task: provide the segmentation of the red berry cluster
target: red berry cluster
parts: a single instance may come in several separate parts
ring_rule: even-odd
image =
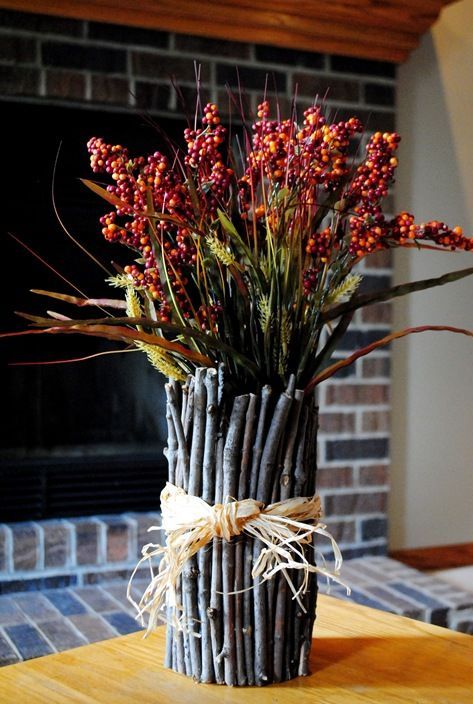
[[[189,193],[177,171],[169,166],[168,158],[158,151],[149,156],[130,159],[128,151],[120,145],[109,145],[99,138],[93,138],[88,143],[92,170],[96,173],[109,173],[115,184],[107,187],[108,191],[120,200],[121,204],[114,210],[100,218],[103,236],[111,242],[121,242],[140,254],[143,261],[141,267],[134,264],[125,267],[125,271],[136,286],[145,287],[160,304],[159,309],[162,317],[169,318],[169,308],[164,296],[153,248],[153,241],[164,250],[169,279],[177,297],[181,302],[186,313],[187,299],[185,287],[188,281],[184,271],[195,262],[196,252],[186,224],[192,216],[193,212]],[[166,219],[148,218],[150,203],[154,213],[174,216],[179,222],[171,222]]]
[[[352,215],[349,219],[350,236],[349,247],[349,252],[354,258],[358,258],[384,248],[386,245],[386,235],[387,231],[385,219],[380,207],[376,205],[371,207],[364,203],[353,208],[356,215]]]
[[[301,173],[305,181],[313,185],[320,184],[327,190],[337,187],[348,172],[347,163],[350,140],[358,133],[362,131],[362,126],[359,120],[353,117],[346,121],[328,124],[319,107],[312,107],[304,112],[303,128],[297,134],[300,158],[302,166]]]
[[[329,261],[332,247],[332,232],[330,227],[328,227],[319,232],[313,233],[308,239],[305,249],[306,253],[312,255],[319,262],[323,264],[327,263]]]
[[[349,218],[350,236],[349,250],[351,255],[357,258],[386,247],[387,225],[379,202],[387,196],[389,188],[394,180],[393,176],[398,163],[397,159],[393,155],[401,139],[397,133],[385,133],[377,132],[371,137],[366,148],[367,154],[365,160],[359,165],[347,190],[346,197],[347,204],[356,213]]]
[[[263,214],[264,208],[255,206],[253,193],[264,179],[268,179],[272,188],[275,184],[300,189],[299,198],[309,205],[317,202],[317,188],[320,184],[326,190],[335,189],[348,172],[347,166],[348,150],[351,138],[362,129],[361,123],[355,118],[328,125],[319,107],[312,107],[305,111],[303,126],[299,129],[295,121],[290,119],[282,121],[268,119],[270,110],[268,100],[258,106],[258,119],[253,126],[253,136],[247,160],[249,165],[240,181],[240,195],[243,211],[249,211],[252,207],[257,216]]]
[[[367,154],[365,159],[359,166],[348,190],[347,197],[351,202],[361,202],[373,205],[377,203],[387,195],[389,187],[393,181],[393,175],[398,163],[397,159],[393,155],[400,141],[400,136],[396,133],[385,133],[377,132],[371,137],[366,148]]]
[[[203,305],[198,308],[197,317],[200,328],[204,331],[210,330],[215,331],[218,327],[218,323],[224,307],[219,303],[215,303],[208,306]]]
[[[220,123],[220,118],[216,104],[208,103],[205,107],[202,122],[202,128],[195,130],[185,129],[184,135],[187,145],[188,153],[184,161],[192,170],[196,171],[195,179],[198,192],[201,197],[201,204],[209,208],[211,214],[215,215],[216,208],[223,206],[228,195],[228,190],[234,177],[234,171],[226,165],[220,150],[225,141],[227,131]],[[200,188],[207,183],[208,190],[205,194]]]
[[[308,296],[316,291],[319,279],[319,270],[315,268],[311,267],[303,271],[303,283],[304,295]]]
[[[244,241],[256,253],[262,251],[268,237],[296,243],[303,266],[303,287],[307,295],[313,294],[335,263],[338,273],[348,272],[356,260],[380,249],[406,245],[413,241],[429,241],[438,247],[469,250],[473,249],[473,240],[465,238],[460,228],[451,229],[439,221],[416,224],[412,215],[403,212],[391,221],[386,220],[381,204],[393,182],[397,161],[395,153],[401,137],[395,133],[375,133],[368,142],[365,159],[353,166],[349,160],[350,143],[364,129],[356,117],[329,124],[317,105],[307,109],[300,127],[295,119],[270,119],[270,104],[266,100],[258,106],[257,117],[246,146],[246,160],[241,177],[237,179],[227,157],[226,130],[221,124],[217,106],[211,103],[206,104],[200,126],[184,130],[187,154],[174,154],[172,163],[162,152],[132,158],[122,145],[109,145],[100,138],[92,138],[88,144],[92,171],[109,175],[113,182],[107,189],[118,201],[114,210],[101,217],[103,235],[109,241],[123,243],[139,254],[138,261],[124,268],[134,284],[148,291],[154,299],[161,319],[171,320],[170,300],[166,300],[155,256],[163,256],[166,278],[183,317],[195,316],[195,324],[204,330],[216,331],[223,310],[219,302],[202,304],[202,296],[197,297],[205,247],[200,238],[209,234],[223,240],[229,236],[219,228],[217,208],[225,212]],[[235,188],[239,197],[239,220],[234,211]],[[245,257],[241,269],[243,280],[247,261]]]
[[[397,244],[404,245],[410,242],[426,240],[432,242],[436,245],[447,248],[453,251],[457,249],[468,251],[473,250],[473,239],[464,237],[461,227],[449,228],[445,223],[438,221],[430,221],[426,223],[415,224],[414,220],[414,216],[406,212],[402,212],[389,223],[388,238]]]

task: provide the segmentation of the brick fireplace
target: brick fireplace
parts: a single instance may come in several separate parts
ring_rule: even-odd
[[[181,130],[184,117],[183,105],[169,78],[174,75],[184,102],[192,112],[195,94],[195,64],[201,66],[202,100],[217,101],[224,115],[230,107],[226,86],[236,87],[238,72],[249,110],[255,110],[268,75],[269,94],[276,94],[283,113],[287,111],[296,88],[299,111],[310,105],[315,95],[324,96],[328,114],[335,119],[357,114],[370,130],[393,130],[395,122],[395,66],[389,63],[212,39],[121,26],[42,16],[2,10],[0,14],[0,71],[1,97],[5,107],[32,112],[45,108],[101,115],[102,123],[141,130],[145,115]],[[50,444],[23,451],[20,440],[12,447],[11,434],[2,441],[2,452],[8,471],[2,470],[3,495],[9,503],[0,512],[0,590],[9,591],[22,580],[30,585],[25,588],[100,581],[125,573],[135,561],[145,522],[158,520],[154,514],[148,516],[150,496],[158,507],[158,485],[145,473],[141,482],[149,482],[148,501],[142,508],[120,504],[99,509],[91,519],[71,512],[45,520],[23,514],[19,523],[11,515],[13,472],[28,471],[33,482],[39,456],[46,487],[51,467],[60,458],[67,474],[67,466],[101,454],[84,448],[78,427],[76,445],[60,449]],[[385,349],[361,360],[325,385],[320,398],[319,488],[325,509],[326,521],[347,558],[386,553],[387,539],[387,506],[389,470],[390,351]],[[391,313],[389,304],[380,304],[359,312],[339,351],[340,356],[383,336],[390,330]],[[389,252],[372,257],[362,270],[365,288],[388,286],[392,272]],[[146,463],[155,458],[159,482],[163,482],[162,440],[153,444],[153,425],[148,422],[141,441],[131,438],[130,443],[149,445]],[[108,449],[116,442],[115,456],[122,446],[113,439],[102,438]],[[48,378],[53,385],[61,383],[53,370]],[[100,400],[105,413],[109,413],[106,396]],[[37,288],[42,283],[41,270],[34,281]],[[75,144],[76,151],[85,152],[83,143]],[[10,294],[8,305],[17,307]],[[95,495],[91,478],[90,495]]]

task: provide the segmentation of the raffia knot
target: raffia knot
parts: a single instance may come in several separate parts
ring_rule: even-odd
[[[243,532],[261,542],[263,546],[253,566],[252,577],[268,580],[281,570],[295,598],[305,612],[300,596],[305,593],[308,587],[310,573],[316,572],[336,581],[342,583],[338,577],[342,561],[341,553],[335,541],[319,520],[321,516],[321,505],[319,496],[293,498],[266,506],[252,498],[211,506],[200,498],[189,495],[182,489],[167,483],[161,494],[162,525],[167,535],[166,545],[147,544],[142,551],[143,555],[131,577],[128,589],[128,598],[136,607],[141,618],[145,612],[149,613],[147,633],[155,626],[158,618],[162,618],[161,611],[167,606],[173,609],[173,625],[180,629],[187,628],[175,614],[182,609],[176,598],[176,589],[179,578],[187,561],[214,538],[222,538],[228,541]],[[131,596],[131,585],[134,575],[143,562],[159,555],[163,556],[157,573],[152,572],[152,578],[138,606]],[[312,546],[312,538],[316,533],[330,539],[335,557],[335,566],[333,570],[326,569],[323,557],[321,566],[313,564],[306,557],[305,546]],[[289,569],[303,570],[303,578],[298,590],[287,573]],[[158,530],[162,527],[152,527],[148,530]]]
[[[216,504],[212,507],[213,511],[213,528],[214,536],[230,541],[232,537],[239,535],[244,529],[246,523],[260,514],[263,504],[252,499],[247,499],[242,501],[235,501],[224,504]]]

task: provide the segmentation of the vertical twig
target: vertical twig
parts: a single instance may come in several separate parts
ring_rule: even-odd
[[[183,674],[189,674],[190,668],[190,662],[188,654],[188,648],[186,648],[185,639],[185,635],[182,631],[175,629],[174,632],[174,636],[176,643],[176,653],[177,671]],[[178,578],[176,586],[176,600],[178,605],[182,605],[182,597],[181,578]]]
[[[168,481],[175,484],[175,477],[177,458],[178,445],[176,432],[174,426],[171,409],[168,402],[166,405],[167,437],[167,446],[164,450],[164,454],[167,460],[168,466]]]
[[[312,634],[315,615],[315,607],[318,587],[317,574],[311,574],[309,582],[309,588],[304,597],[304,604],[306,608],[306,613],[301,620],[301,647],[298,671],[299,675],[309,675],[309,658],[312,641]],[[308,402],[309,417],[304,462],[307,469],[307,476],[304,491],[308,496],[315,492],[317,465],[317,446],[318,410],[314,393],[310,398]],[[312,542],[305,549],[306,556],[311,564],[315,564],[315,552]]]
[[[194,400],[194,383],[195,385],[194,377],[188,377],[188,381],[187,402],[186,406],[185,417],[183,423],[185,437],[189,447],[192,439],[193,428]]]
[[[250,478],[250,489],[249,498],[256,498],[259,467],[263,450],[267,418],[272,391],[271,387],[267,385],[263,387],[261,394],[261,400],[255,441],[253,451]]]
[[[304,596],[304,604],[307,608],[307,612],[304,616],[303,623],[298,673],[301,677],[309,674],[309,659],[312,642],[312,634],[315,617],[315,609],[318,586],[317,581],[317,574],[311,574],[309,581],[309,586],[308,590]]]
[[[202,473],[202,499],[211,504],[213,503],[215,492],[215,462],[217,439],[218,417],[218,385],[217,370],[208,368],[205,383],[207,394],[206,421],[205,428],[205,440]]]
[[[178,445],[176,470],[175,471],[175,481],[176,485],[187,490],[188,480],[189,456],[186,441],[175,392],[171,384],[166,384],[165,388],[169,407],[171,411],[172,417]]]
[[[252,553],[252,539],[242,534],[236,544],[235,571],[235,592],[245,591],[235,594],[235,624],[237,659],[237,668],[238,684],[247,684],[252,685],[254,682],[252,637],[253,639],[253,609],[251,585]],[[251,393],[246,415],[241,466],[237,499],[242,500],[249,497],[251,457],[255,434],[255,428],[256,412],[258,397]]]
[[[178,444],[171,411],[169,403],[166,403],[167,439],[167,447],[163,450],[168,463],[168,479],[171,483],[175,484],[175,474],[177,459],[177,454]],[[176,645],[174,637],[174,630],[172,624],[172,608],[167,606],[166,613],[167,617],[165,667],[177,669],[176,652]],[[170,378],[169,382],[172,386],[172,381]]]
[[[187,403],[188,399],[189,381],[190,377],[187,377],[185,384],[181,388],[181,411],[180,416],[182,425],[184,426],[185,419],[186,415]]]
[[[292,403],[292,397],[285,392],[280,395],[275,409],[273,415],[263,450],[259,470],[256,498],[264,503],[270,503],[272,492],[272,482],[274,475],[275,463],[278,451]]]
[[[250,393],[248,406],[245,421],[245,427],[242,452],[240,473],[238,487],[237,499],[241,500],[252,497],[249,494],[249,473],[251,465],[252,453],[252,448],[254,440],[257,396]]]
[[[206,392],[204,381],[206,371],[205,368],[197,368],[193,381],[190,385],[184,432],[188,443],[191,442],[191,448],[189,462],[189,470],[187,492],[191,495],[198,496],[201,484],[202,464],[204,441],[205,406]],[[182,584],[186,616],[187,639],[189,644],[189,649],[193,678],[200,682],[202,665],[201,660],[201,641],[196,630],[199,620],[197,589],[198,568],[195,556],[187,561],[183,574]]]
[[[290,646],[289,630],[287,621],[287,617],[291,618],[293,609],[286,610],[288,602],[288,584],[282,573],[279,578],[275,609],[273,678],[276,683],[283,680],[286,670],[286,661],[285,654]],[[286,444],[284,450],[284,457],[282,471],[279,482],[279,496],[277,500],[285,500],[291,497],[292,487],[294,480],[294,450],[298,432],[299,422],[304,395],[303,390],[294,390],[294,399],[288,424],[289,428]]]
[[[235,600],[233,595],[235,562],[235,543],[224,540],[222,546],[222,576],[224,623],[224,637],[222,653],[224,661],[225,684],[230,685],[237,684],[236,661],[235,618]],[[249,400],[248,396],[235,397],[231,414],[224,450],[223,473],[223,498],[225,503],[231,498],[235,499],[238,489],[238,482],[241,457],[241,446],[246,413]]]
[[[205,429],[205,442],[203,455],[202,476],[202,497],[208,504],[213,504],[215,491],[215,460],[217,440],[218,409],[217,402],[217,370],[210,368],[206,372],[205,382],[207,397]],[[198,556],[199,575],[198,580],[199,614],[201,625],[201,638],[202,668],[201,681],[205,683],[213,682],[215,678],[211,638],[211,628],[209,616],[211,585],[212,546],[210,545],[199,551]]]
[[[196,681],[200,681],[201,675],[201,658],[200,639],[196,631],[198,620],[197,583],[197,575],[198,571],[196,558],[195,556],[188,560],[183,571],[182,580],[182,586],[186,617],[185,622],[186,634],[186,640],[188,644],[191,667],[191,675]]]
[[[194,381],[192,431],[192,439],[190,457],[188,492],[190,495],[199,496],[201,491],[202,481],[202,465],[204,449],[206,406],[206,389],[205,384],[206,368],[198,368],[195,372]]]
[[[222,653],[223,642],[222,638],[223,630],[222,597],[222,541],[218,538],[213,539],[210,605],[208,612],[210,622],[211,642],[216,683],[221,684],[225,683]],[[214,504],[223,502],[223,460],[224,438],[226,423],[223,407],[220,413],[220,423],[217,435],[217,443],[215,461],[215,485]],[[221,379],[219,375],[219,397],[223,397],[220,389]]]
[[[307,470],[304,461],[306,446],[307,424],[308,426],[309,412],[308,407],[304,403],[301,413],[298,438],[297,443],[295,471],[295,481],[293,495],[296,497],[303,496],[303,489],[305,486],[307,478]]]
[[[258,472],[258,479],[256,493],[256,499],[266,504],[271,500],[273,472],[281,439],[292,402],[291,396],[284,392],[280,396],[274,410],[264,445]],[[271,639],[268,627],[268,612],[270,592],[265,584],[255,580],[254,591],[254,636],[255,652],[254,656],[255,678],[256,684],[260,686],[270,682],[273,659],[270,655],[271,647]],[[262,547],[259,541],[254,541],[254,549],[253,554],[255,560]]]
[[[185,468],[188,462],[188,453],[182,426],[177,391],[174,387],[174,384],[171,382],[164,385],[167,399],[166,416],[168,420],[169,440],[169,448],[173,447],[175,437],[176,448],[177,452],[174,450],[174,465],[172,471],[170,466],[169,477],[177,487],[183,487],[186,472]],[[182,674],[186,674],[187,670],[185,662],[185,653],[183,633],[168,626],[167,637],[170,641],[170,631],[172,631],[172,656],[173,668]],[[181,605],[181,581],[179,578],[176,588],[177,603]],[[168,610],[168,620],[171,621],[171,615]]]

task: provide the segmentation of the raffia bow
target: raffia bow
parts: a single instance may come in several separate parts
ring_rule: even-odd
[[[170,606],[173,611],[172,625],[183,631],[188,627],[176,614],[183,609],[177,600],[176,590],[177,582],[187,561],[214,538],[222,538],[228,541],[243,532],[254,537],[264,545],[253,567],[252,578],[260,577],[264,581],[270,579],[281,570],[301,608],[306,611],[299,597],[307,591],[310,572],[315,572],[343,584],[339,578],[342,556],[337,543],[319,520],[322,515],[319,496],[293,498],[265,506],[252,498],[211,506],[200,498],[189,495],[182,489],[168,482],[161,493],[162,526],[151,526],[150,531],[164,529],[167,535],[166,546],[150,543],[142,548],[142,557],[135,568],[128,586],[128,598],[134,605],[143,624],[143,614],[149,613],[146,635],[155,627],[158,618],[167,619],[160,612]],[[334,570],[327,569],[322,555],[322,566],[311,565],[305,556],[304,547],[310,543],[314,534],[325,535],[331,542],[335,558]],[[151,580],[138,605],[131,596],[132,579],[142,563],[162,555],[157,574],[151,569]],[[304,577],[298,589],[294,586],[287,569],[303,570]]]

